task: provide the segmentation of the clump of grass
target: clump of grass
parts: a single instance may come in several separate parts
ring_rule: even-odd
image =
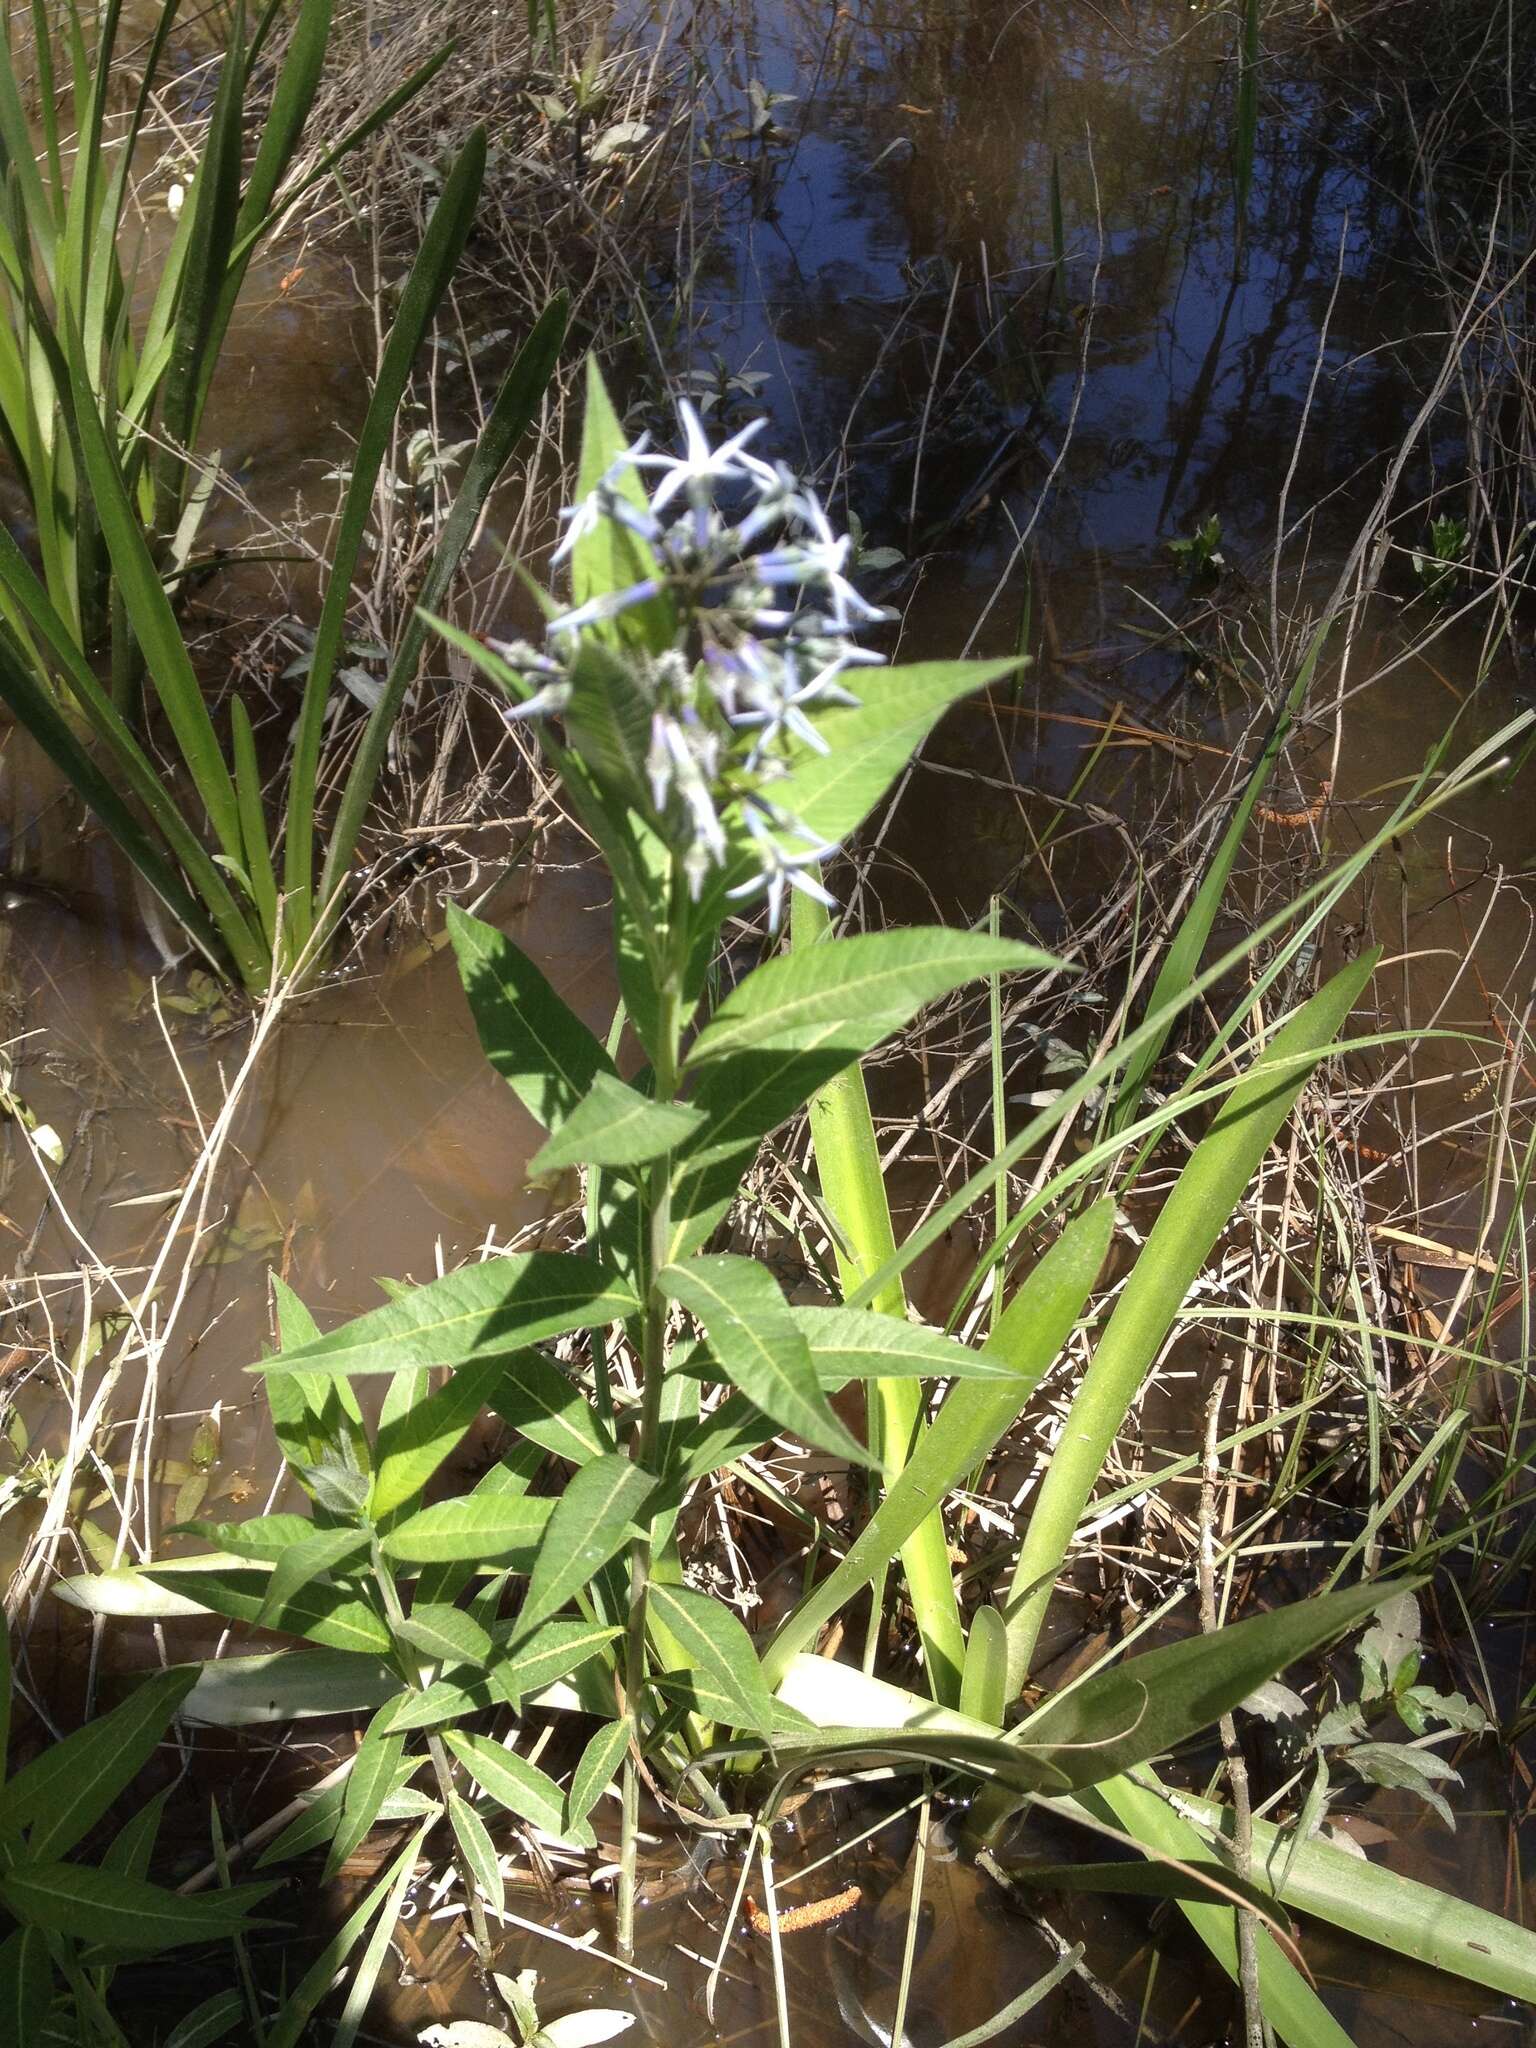
[[[245,170],[247,82],[276,12],[269,9],[247,47],[243,9],[236,9],[197,173],[166,257],[145,334],[135,337],[119,241],[130,167],[174,7],[163,9],[134,114],[109,177],[104,162],[117,7],[108,10],[89,69],[80,20],[71,12],[81,150],[67,189],[58,166],[58,111],[45,93],[51,183],[8,136],[26,223],[8,266],[12,376],[0,394],[1,426],[31,493],[43,562],[41,578],[10,538],[0,541],[0,607],[11,630],[0,646],[0,693],[210,962],[260,991],[272,978],[323,966],[355,846],[398,711],[420,663],[425,629],[406,622],[351,765],[321,863],[317,853],[321,737],[378,480],[414,363],[443,302],[474,221],[487,156],[484,130],[474,131],[446,174],[383,349],[337,529],[278,822],[268,815],[250,715],[238,695],[230,701],[227,741],[214,728],[173,597],[188,551],[189,475],[178,453],[194,442],[241,283],[257,243],[442,64],[434,57],[371,108],[288,189],[283,187],[317,90],[330,30],[330,0],[308,0],[294,26],[248,174]],[[553,300],[507,371],[422,572],[419,596],[441,607],[515,443],[537,414],[564,335],[565,303]],[[155,767],[134,699],[141,672],[172,740],[183,780],[178,788]],[[112,688],[103,688],[92,667],[97,620],[113,618]],[[15,64],[0,63],[0,122],[20,119]]]

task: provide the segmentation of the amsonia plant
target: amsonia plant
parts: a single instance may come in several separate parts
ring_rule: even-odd
[[[457,913],[450,934],[487,1057],[549,1136],[529,1169],[585,1173],[585,1243],[492,1258],[410,1290],[323,1336],[280,1289],[281,1351],[259,1364],[279,1441],[309,1510],[194,1528],[214,1554],[73,1584],[72,1598],[162,1615],[205,1610],[300,1635],[314,1648],[209,1667],[200,1710],[217,1717],[252,1696],[297,1712],[366,1707],[373,1714],[346,1783],[317,1802],[282,1849],[327,1841],[333,1869],[403,1792],[450,1829],[484,1952],[503,1885],[489,1824],[504,1811],[569,1842],[592,1844],[598,1800],[619,1793],[618,1941],[632,1949],[642,1781],[729,1826],[761,1768],[769,1821],[788,1782],[824,1762],[861,1760],[981,1779],[980,1833],[1040,1799],[1166,1859],[1167,1816],[1143,1769],[1373,1611],[1384,1590],[1358,1585],[1114,1663],[1018,1718],[1041,1618],[1106,1455],[1199,1271],[1314,1065],[1341,1033],[1374,963],[1356,960],[1301,1006],[1238,1072],[1130,1121],[1006,1227],[1067,1213],[1082,1179],[1198,1101],[1215,1110],[1104,1325],[1010,1571],[967,1629],[923,1530],[947,1495],[1002,1439],[1085,1315],[1115,1227],[1112,1200],[1081,1206],[1010,1295],[979,1346],[896,1313],[903,1259],[882,1222],[854,1117],[818,1115],[813,1127],[847,1295],[842,1303],[792,1305],[765,1267],[728,1249],[722,1228],[763,1141],[921,1011],[968,980],[1058,966],[1034,946],[936,927],[834,938],[810,920],[792,950],[776,945],[786,898],[825,903],[824,864],[886,793],[947,705],[1016,667],[1012,661],[885,666],[857,637],[875,616],[847,580],[849,545],[803,482],[755,453],[753,427],[712,448],[687,407],[680,456],[626,443],[596,369],[589,373],[580,492],[557,555],[570,566],[571,603],[551,608],[543,645],[483,645],[441,627],[507,694],[507,716],[534,724],[568,803],[612,874],[618,978],[636,1049],[625,1069],[506,935]],[[678,1520],[694,1485],[782,1431],[872,1474],[878,1504],[842,1555],[766,1642],[686,1574]],[[901,1559],[927,1659],[928,1701],[804,1652],[829,1620]],[[1002,1166],[1165,1034],[1179,1007],[1231,970],[1231,957],[1204,968],[1004,1149]],[[591,1732],[564,1784],[525,1755],[525,1713],[535,1704],[580,1709]],[[466,1496],[428,1499],[434,1475],[487,1408],[508,1447]],[[1279,1949],[1264,1956],[1277,2027],[1294,2042],[1328,2039],[1317,1997]],[[1234,1891],[1205,1838],[1194,1839],[1201,1935],[1229,1961]],[[766,905],[764,956],[707,1001],[728,913]],[[828,1401],[850,1382],[870,1383],[878,1421],[860,1439]],[[1359,869],[1310,891],[1273,972]],[[353,1380],[386,1377],[377,1426],[365,1428]],[[996,1185],[992,1163],[954,1198],[963,1206]]]

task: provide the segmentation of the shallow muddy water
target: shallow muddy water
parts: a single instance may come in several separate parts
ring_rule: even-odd
[[[751,6],[624,12],[637,33],[678,38],[707,76],[694,242],[652,288],[693,339],[673,368],[724,390],[727,418],[766,410],[778,451],[821,473],[833,504],[904,560],[874,575],[901,608],[903,656],[1030,650],[1036,666],[1007,699],[954,714],[935,739],[870,873],[892,913],[970,918],[1015,892],[1047,941],[1108,885],[1149,819],[1193,808],[1260,707],[1273,663],[1219,639],[1210,604],[1263,599],[1282,486],[1290,474],[1284,597],[1322,595],[1436,359],[1438,312],[1417,279],[1390,148],[1331,74],[1343,64],[1319,26],[1269,54],[1245,258],[1233,268],[1231,18],[1157,0],[811,7],[765,0]],[[525,1186],[534,1129],[483,1062],[447,953],[423,943],[330,987],[289,1014],[244,1093],[220,1172],[207,1252],[182,1304],[156,1396],[166,1452],[154,1513],[173,1520],[197,1423],[219,1402],[223,1427],[204,1512],[264,1505],[273,1477],[244,1368],[267,1342],[266,1271],[277,1268],[325,1322],[374,1304],[380,1276],[424,1276],[544,1216],[564,1191]],[[248,1039],[244,1017],[181,969],[164,974],[133,897],[9,736],[0,756],[7,896],[0,963],[17,1093],[64,1143],[50,1206],[32,1153],[7,1126],[0,1189],[4,1265],[30,1310],[12,1338],[17,1410],[42,1439],[60,1420],[21,1369],[46,1327],[78,1322],[82,1252],[132,1288]],[[1500,992],[1528,988],[1536,821],[1527,790],[1497,791],[1381,869],[1359,917],[1411,955],[1380,1028],[1438,1021],[1483,1035]],[[256,272],[208,429],[266,516],[285,517],[296,490],[323,505],[364,389],[354,300],[333,258],[293,250]],[[1352,847],[1477,683],[1481,644],[1469,629],[1398,660],[1423,622],[1391,568],[1342,683],[1392,671],[1294,739],[1261,849],[1279,867],[1323,839]],[[1048,1967],[1050,1946],[969,1872],[949,1864],[929,1890],[907,2039],[924,2048],[977,2024]],[[887,2042],[909,1841],[860,1867],[868,1896],[849,1920],[786,1945],[796,2040]],[[773,2037],[766,1945],[736,1944],[714,2019],[698,2002],[730,1883],[660,1896],[647,1917],[642,2037],[691,2044]],[[601,885],[560,861],[501,892],[492,910],[600,1033],[614,1005]],[[1358,1802],[1406,1868],[1506,1912],[1524,1903],[1508,1867],[1510,1788],[1485,1758],[1453,1839],[1398,1793]],[[1358,2044],[1526,2038],[1507,2011],[1435,1984],[1432,2032],[1375,1956],[1321,1949],[1313,1959]],[[1485,1161],[1479,1147],[1452,1139],[1421,1154],[1413,1194],[1440,1241],[1463,1249]],[[1185,1953],[1163,1965],[1144,2039],[1217,2040],[1227,2022],[1226,1990]],[[507,1960],[540,1968],[554,2009],[625,2001],[621,1979],[573,1951],[519,1935]],[[1073,1979],[1010,2040],[1130,2042],[1136,2028]],[[1144,1917],[1095,1901],[1060,1931],[1107,1944],[1133,2015],[1145,1981]],[[1099,760],[1051,893],[1030,880],[1040,841],[1113,713],[1128,730]],[[1191,591],[1167,549],[1215,514],[1226,566],[1212,592]],[[1525,678],[1507,648],[1463,721],[1467,746],[1510,714]],[[1478,1086],[1481,1055],[1445,1039],[1414,1055],[1448,1098]],[[422,1985],[396,2009],[402,2035],[445,2011]],[[1184,1450],[1191,1417],[1158,1416],[1158,1441]],[[1457,1275],[1416,1268],[1427,1298]],[[1516,1671],[1524,1642],[1487,1646]],[[454,1973],[452,2012],[478,2010]]]

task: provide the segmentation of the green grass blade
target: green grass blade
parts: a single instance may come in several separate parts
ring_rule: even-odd
[[[187,446],[196,438],[226,334],[258,240],[269,223],[273,200],[289,167],[313,106],[333,26],[334,0],[305,0],[293,27],[269,107],[218,279],[185,423]],[[272,0],[252,40],[246,74],[277,15],[280,0]]]
[[[932,1424],[921,1435],[904,1471],[835,1569],[792,1611],[765,1652],[764,1665],[771,1686],[779,1683],[793,1658],[848,1600],[880,1573],[955,1482],[977,1466],[1015,1421],[1038,1381],[1054,1362],[1084,1307],[1106,1255],[1113,1227],[1113,1204],[1106,1201],[1073,1220],[1021,1285],[983,1349],[1000,1355],[1016,1370],[1013,1384],[968,1379],[954,1386]]]
[[[235,243],[240,209],[242,118],[246,79],[244,0],[236,0],[233,23],[223,60],[219,83],[189,202],[194,215],[181,282],[174,341],[161,396],[161,423],[174,445],[162,467],[164,497],[173,504],[179,497],[182,466],[177,449],[190,447],[196,432],[201,394],[211,376],[216,347],[215,322]]]
[[[1055,1581],[1108,1451],[1186,1295],[1313,1068],[1342,1028],[1376,964],[1374,952],[1344,968],[1280,1030],[1229,1099],[1192,1155],[1150,1233],[1083,1379],[1040,1489],[1015,1569],[1006,1612],[1009,1634],[1009,1696],[1015,1699],[1022,1688]]]
[[[446,180],[400,300],[355,452],[301,708],[289,784],[284,856],[291,948],[296,952],[307,944],[314,926],[314,835],[319,759],[325,712],[343,639],[355,571],[372,508],[373,492],[414,361],[448,286],[472,224],[484,172],[487,139],[483,127],[473,131]]]
[[[244,848],[244,874],[269,948],[275,943],[278,920],[278,898],[263,805],[260,772],[249,715],[241,698],[234,697],[230,707],[234,775]]]
[[[316,2009],[330,1992],[343,1965],[374,1916],[391,1911],[402,1876],[409,1878],[431,1821],[425,1822],[330,1940],[286,2000],[264,2036],[264,2048],[297,2048]]]
[[[382,127],[429,83],[457,52],[457,44],[451,41],[344,133],[311,170],[278,197],[264,218],[243,231],[231,254],[231,264],[242,275],[255,246],[311,191],[324,181],[348,154]]]
[[[53,197],[45,186],[37,160],[36,146],[21,97],[14,63],[0,61],[0,165],[8,179],[13,179],[32,235],[37,242],[46,279],[52,286],[60,220]],[[45,101],[50,157],[57,160],[57,137],[53,130],[53,95]]]
[[[85,335],[90,360],[100,368],[103,325],[93,333],[85,312],[90,298],[92,257],[99,246],[98,232],[108,91],[120,11],[120,0],[109,0],[100,22],[94,70],[78,79],[76,109],[77,146],[69,180],[61,244],[56,268],[55,297],[61,319],[73,317]]]
[[[75,421],[83,467],[133,632],[187,768],[224,854],[239,864],[244,846],[237,796],[178,623],[155,566],[141,522],[130,499],[115,447],[98,415],[75,337],[71,337],[70,365]]]
[[[1350,2038],[1267,1931],[1259,1927],[1257,1934],[1261,2002],[1265,2018],[1288,2048],[1352,2048]],[[1207,1849],[1203,1838],[1165,1802],[1126,1777],[1105,1781],[1086,1802],[1091,1808],[1099,1801],[1147,1849],[1183,1862],[1198,1861]],[[1210,1952],[1235,1983],[1239,1970],[1234,1911],[1226,1905],[1180,1900],[1180,1910]]]
[[[114,769],[168,845],[243,973],[261,964],[252,933],[222,874],[181,814],[174,797],[85,660],[76,641],[8,531],[0,525],[0,608],[24,613],[53,656],[79,708],[113,756]],[[75,768],[83,756],[88,775],[94,766],[66,721],[42,721],[51,735],[53,722],[61,726],[68,746],[67,764],[31,714],[37,702],[54,714],[54,702],[25,661],[0,661],[0,693],[94,809],[97,801],[77,778]],[[144,865],[142,839],[154,862],[159,857],[129,812],[135,843],[125,843],[112,823],[108,825],[124,851],[201,946],[213,944],[208,932],[190,921],[198,916],[196,904],[181,891],[182,909],[164,895],[165,863],[152,870]]]
[[[208,917],[162,856],[116,788],[88,754],[42,684],[6,645],[0,642],[0,697],[98,818],[114,842],[154,890],[168,910],[215,966],[221,965],[226,948],[238,962],[255,952],[231,898],[227,916]]]
[[[1168,949],[1147,1004],[1148,1015],[1154,1014],[1187,988],[1197,972],[1227,890],[1234,867],[1255,808],[1276,767],[1289,726],[1289,703],[1263,748],[1196,893]],[[1164,1031],[1148,1040],[1126,1067],[1111,1116],[1110,1130],[1118,1131],[1134,1120],[1149,1076],[1161,1056],[1173,1027],[1172,1019]],[[1309,677],[1311,670],[1304,665],[1303,674]]]
[[[443,526],[414,611],[405,626],[378,702],[372,709],[348,777],[327,852],[321,888],[322,902],[334,902],[352,859],[365,814],[387,754],[390,735],[404,697],[416,675],[429,626],[428,614],[439,611],[477,530],[485,505],[515,446],[538,413],[565,339],[569,300],[562,292],[545,308],[507,373]]]
[[[821,1088],[808,1106],[813,1148],[824,1203],[836,1231],[835,1255],[843,1291],[849,1294],[895,1254],[895,1240],[882,1175],[877,1141],[861,1066],[856,1062]],[[965,1644],[939,1500],[903,1543],[900,1554],[934,1697],[955,1706],[960,1698]],[[874,1459],[887,1472],[887,1491],[904,1469],[921,1421],[924,1402],[921,1381],[883,1377],[873,1382],[866,1397],[867,1430]],[[792,951],[803,951],[828,938],[830,927],[825,906],[799,890],[793,898]],[[874,1310],[905,1320],[908,1301],[898,1276],[871,1302]]]

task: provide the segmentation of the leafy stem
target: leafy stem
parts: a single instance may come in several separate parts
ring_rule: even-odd
[[[633,1455],[642,1470],[655,1475],[667,1354],[668,1300],[657,1279],[670,1261],[672,1157],[668,1152],[652,1163],[645,1177],[645,1201],[648,1214],[644,1310],[641,1341],[641,1414]],[[624,1765],[617,1938],[620,1955],[633,1954],[640,1779],[639,1758],[640,1733],[639,1702],[646,1680],[648,1595],[654,1559],[650,1524],[631,1547],[630,1606],[624,1645],[624,1707],[634,1718],[635,1738]],[[665,937],[665,960],[658,988],[658,1015],[655,1035],[653,1097],[659,1103],[676,1099],[685,1001],[683,985],[688,951],[688,901],[680,863],[674,854],[670,864],[670,910]]]
[[[419,1655],[400,1639],[399,1626],[406,1618],[393,1575],[383,1554],[377,1532],[372,1533],[372,1569],[396,1644],[396,1657],[405,1681],[417,1691],[426,1691],[428,1683]],[[469,1908],[474,1946],[482,1971],[488,1973],[493,1965],[494,1951],[479,1883],[452,1828],[453,1857]],[[451,1760],[440,1735],[430,1730],[426,1735],[426,1748],[445,1817],[451,1816],[454,1792]]]

